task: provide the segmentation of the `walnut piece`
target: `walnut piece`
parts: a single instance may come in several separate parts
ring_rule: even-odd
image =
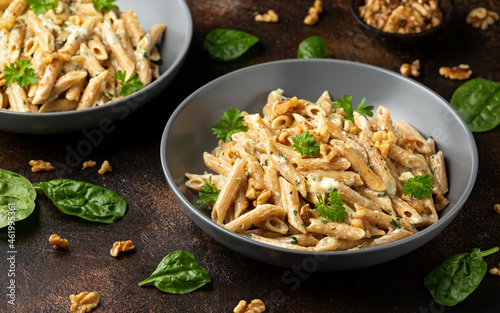
[[[438,0],[365,0],[365,5],[358,8],[361,18],[369,25],[384,32],[405,34],[414,33],[419,33],[430,29],[440,24],[443,20],[443,15],[439,7]]]
[[[500,263],[498,267],[493,267],[493,268],[489,270],[489,273],[493,275],[499,275],[500,277]]]
[[[90,161],[86,161],[83,163],[82,170],[87,168],[90,167],[94,167],[96,164],[96,162],[92,160],[88,160]]]
[[[255,17],[255,21],[258,22],[272,23],[276,23],[279,21],[279,17],[278,16],[274,10],[268,10],[267,13],[261,14],[257,14]]]
[[[313,6],[309,8],[308,15],[304,18],[304,23],[308,25],[314,25],[318,22],[319,18],[319,14],[323,12],[322,4],[322,0],[315,0]]]
[[[491,25],[498,21],[500,17],[496,12],[490,11],[483,7],[479,7],[474,9],[469,12],[466,18],[466,22],[476,28],[480,28],[481,30],[485,30]]]
[[[81,313],[88,312],[99,305],[99,296],[97,292],[83,292],[75,296],[74,294],[70,295],[70,299],[71,303],[70,312],[73,313]]]
[[[410,63],[405,63],[401,65],[400,70],[401,74],[408,77],[412,76],[417,77],[420,75],[420,62],[418,59],[409,64]]]
[[[265,306],[263,302],[259,299],[255,299],[250,302],[252,303],[247,304],[245,300],[241,300],[238,304],[234,309],[233,312],[236,313],[260,313],[265,311]]]
[[[103,175],[107,172],[109,171],[110,173],[112,170],[112,168],[110,164],[106,159],[102,164],[101,167],[98,172],[99,174]]]
[[[62,238],[56,234],[52,234],[49,238],[49,242],[54,246],[54,249],[61,248],[66,248],[68,245],[69,244],[67,240]]]
[[[31,160],[29,163],[30,166],[32,166],[32,172],[47,171],[55,170],[54,169],[50,162],[46,162],[42,160]]]
[[[470,69],[469,65],[463,64],[459,64],[461,65],[450,67],[441,67],[439,70],[439,74],[447,78],[454,80],[463,80],[467,79],[471,76],[472,72]]]
[[[495,204],[493,208],[494,208],[495,211],[499,214],[500,214],[500,204]]]
[[[120,252],[125,252],[131,250],[135,248],[132,242],[133,241],[128,240],[126,241],[116,241],[113,245],[112,249],[110,251],[111,256],[116,257],[117,257]]]

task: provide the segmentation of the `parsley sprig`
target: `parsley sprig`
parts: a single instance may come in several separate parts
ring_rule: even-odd
[[[403,186],[404,194],[411,197],[419,200],[423,200],[432,196],[432,192],[435,181],[433,177],[427,174],[423,174],[421,175],[415,176],[409,179],[405,182]]]
[[[13,82],[17,82],[20,87],[24,87],[26,85],[31,85],[36,84],[37,80],[35,71],[31,68],[32,64],[30,61],[24,59],[20,59],[14,64],[9,64],[11,65],[4,68],[4,73],[5,85],[10,87]]]
[[[370,106],[364,107],[366,100],[364,97],[354,111],[352,107],[352,95],[344,95],[342,99],[340,98],[336,98],[336,103],[333,103],[332,108],[342,108],[346,114],[345,113],[344,119],[350,120],[350,121],[354,122],[354,117],[353,112],[355,111],[364,116],[373,117],[373,112],[374,106]]]
[[[92,2],[94,6],[95,9],[99,11],[100,10],[109,11],[116,10],[120,9],[114,4],[113,3],[117,0],[92,0]]]
[[[216,202],[217,199],[220,192],[221,191],[217,189],[215,184],[211,182],[211,177],[210,175],[208,182],[205,178],[204,180],[203,178],[204,184],[199,192],[199,197],[197,201],[196,201],[200,206],[206,204],[208,204],[212,202]]]
[[[32,11],[37,15],[45,13],[51,9],[55,9],[58,6],[59,0],[28,0],[29,8]]]
[[[240,132],[246,132],[248,128],[243,124],[244,118],[241,114],[241,111],[236,108],[230,108],[228,111],[224,112],[220,121],[211,127],[213,133],[219,138],[225,142],[230,141],[233,134]]]
[[[294,149],[302,155],[314,156],[318,156],[320,151],[320,147],[318,142],[314,139],[314,135],[308,131],[298,134],[292,137],[293,145]]]
[[[143,83],[141,82],[139,78],[136,74],[136,72],[133,72],[127,80],[126,78],[127,74],[126,71],[123,71],[119,70],[114,74],[113,78],[119,81],[120,86],[121,86],[119,94],[121,96],[126,96],[134,92],[135,92],[143,87]]]
[[[317,195],[318,202],[316,205],[316,211],[319,216],[333,222],[342,222],[344,219],[347,213],[344,208],[342,196],[335,191],[331,191],[328,195],[328,199],[326,204],[322,195]]]

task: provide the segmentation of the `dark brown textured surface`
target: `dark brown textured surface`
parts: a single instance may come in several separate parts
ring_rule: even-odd
[[[69,294],[95,290],[101,295],[100,305],[92,312],[231,312],[239,300],[263,299],[270,312],[497,312],[500,308],[500,277],[487,274],[478,289],[460,305],[446,309],[434,303],[422,283],[423,277],[448,256],[478,247],[485,249],[500,244],[500,216],[493,211],[493,205],[500,202],[500,191],[497,183],[500,176],[500,127],[486,133],[475,134],[480,160],[477,182],[467,203],[456,219],[436,238],[413,253],[379,266],[353,271],[326,273],[308,272],[304,269],[293,271],[262,264],[237,254],[214,241],[194,225],[178,206],[164,179],[159,157],[161,134],[170,114],[184,98],[210,80],[236,69],[268,61],[296,58],[298,44],[309,36],[318,35],[324,38],[333,58],[362,62],[397,71],[401,63],[421,59],[421,76],[415,79],[448,100],[462,82],[445,79],[438,74],[439,67],[465,63],[471,66],[474,76],[500,81],[500,21],[484,32],[465,24],[466,12],[480,5],[500,13],[500,3],[496,0],[455,0],[456,12],[451,24],[432,41],[411,45],[394,45],[376,37],[371,37],[356,23],[349,10],[349,0],[324,1],[324,12],[316,26],[305,26],[302,21],[313,1],[256,1],[246,0],[196,1],[187,1],[194,21],[194,36],[188,57],[176,80],[155,101],[123,121],[114,123],[114,131],[99,137],[96,131],[50,136],[37,136],[0,132],[0,167],[23,175],[33,182],[58,178],[70,178],[94,183],[114,190],[128,202],[128,212],[122,220],[110,225],[92,223],[60,213],[41,193],[37,199],[35,212],[26,220],[16,225],[16,307],[8,305],[6,296],[8,264],[4,252],[8,248],[5,228],[0,231],[0,312],[69,312]],[[171,295],[162,293],[152,286],[138,287],[137,283],[149,276],[164,256],[177,249],[189,250],[211,275],[212,283],[187,295]],[[207,32],[217,27],[232,28],[249,32],[260,38],[260,43],[239,61],[227,65],[210,61],[201,47]],[[94,168],[84,170],[69,151],[76,150],[89,140],[89,133],[94,135],[89,155],[81,160],[110,161],[114,171],[101,177]],[[115,259],[108,254],[112,244],[118,240],[132,240],[137,248]],[[254,12],[274,9],[281,16],[278,24],[258,24],[253,21]],[[53,172],[32,173],[27,163],[32,159],[51,161],[56,168]],[[48,242],[48,237],[55,232],[71,243],[66,250],[56,251]],[[489,268],[500,263],[500,253],[487,258]]]

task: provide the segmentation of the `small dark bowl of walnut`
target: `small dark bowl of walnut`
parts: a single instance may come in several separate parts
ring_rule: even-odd
[[[444,28],[450,21],[454,12],[454,4],[452,0],[408,0],[404,1],[400,0],[351,0],[351,10],[356,20],[366,29],[367,33],[373,36],[379,36],[383,38],[406,39],[411,39],[426,38]]]

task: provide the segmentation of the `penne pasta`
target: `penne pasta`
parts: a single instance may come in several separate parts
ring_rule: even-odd
[[[438,221],[439,213],[450,202],[442,195],[448,191],[443,152],[436,153],[434,140],[424,138],[406,122],[398,120],[393,123],[388,109],[382,106],[377,109],[377,116],[368,118],[355,112],[354,121],[345,119],[346,113],[343,109],[333,109],[329,92],[324,92],[315,103],[295,97],[286,98],[280,88],[269,93],[261,115],[241,112],[239,118],[247,131],[233,133],[227,142],[219,141],[219,145],[210,152],[203,152],[203,160],[208,169],[218,174],[186,174],[188,187],[200,191],[207,179],[212,178],[220,192],[212,209],[212,220],[229,230],[263,243],[290,249],[312,251],[328,251],[351,250],[374,247],[405,238]],[[406,195],[409,178],[428,175],[425,196]]]

